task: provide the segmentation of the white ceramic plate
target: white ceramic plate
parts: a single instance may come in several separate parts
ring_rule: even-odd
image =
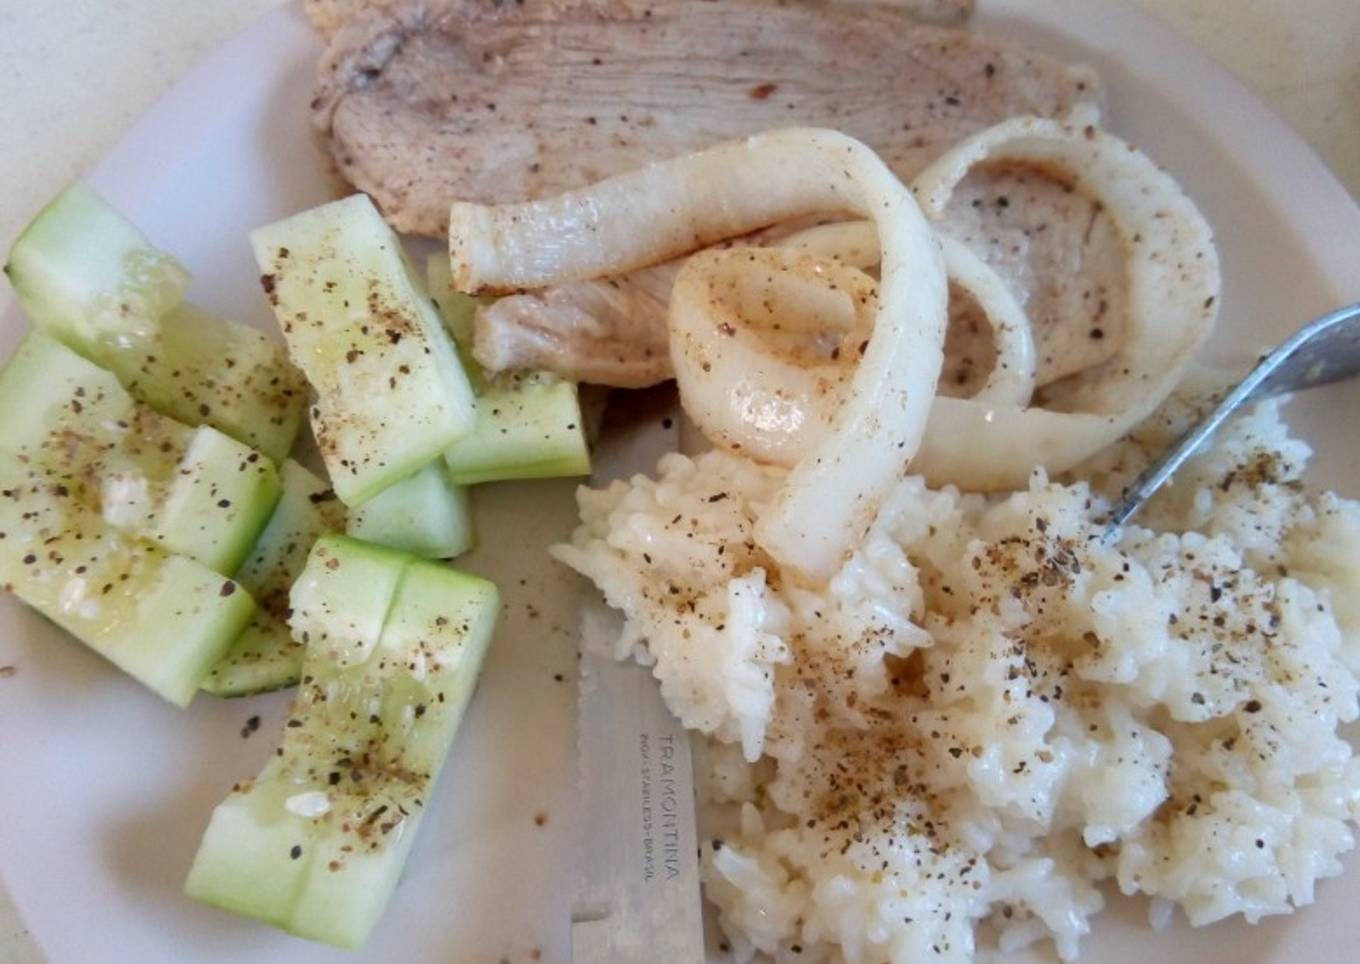
[[[18,671],[0,682],[0,875],[39,947],[56,962],[318,961],[336,959],[485,962],[567,961],[574,697],[573,583],[546,562],[541,548],[572,525],[571,483],[500,485],[477,493],[482,548],[466,565],[501,582],[508,606],[482,682],[393,904],[361,955],[344,955],[192,903],[179,890],[210,810],[236,780],[254,774],[267,755],[289,699],[285,694],[233,702],[201,698],[185,714],[163,703],[7,597],[0,600],[0,663]],[[1098,68],[1109,86],[1111,124],[1170,168],[1209,215],[1219,235],[1227,284],[1218,353],[1242,360],[1312,315],[1360,296],[1360,215],[1348,194],[1292,132],[1196,49],[1133,10],[1093,0],[981,0],[980,25]],[[309,134],[307,107],[318,44],[296,8],[267,16],[188,75],[92,174],[98,188],[194,270],[193,298],[217,311],[269,325],[246,238],[249,228],[330,198],[339,188]],[[1321,884],[1316,907],[1253,929],[1240,924],[1152,935],[1143,925],[1142,904],[1116,899],[1085,947],[1085,960],[1104,962],[1233,960],[1240,963],[1353,960],[1360,924],[1349,910],[1360,903],[1360,857],[1343,878]],[[1323,391],[1295,404],[1293,422],[1320,448],[1316,479],[1356,497],[1360,384]],[[11,300],[0,319],[0,350],[8,351],[27,327]],[[247,740],[239,734],[246,719],[259,713],[264,726]]]

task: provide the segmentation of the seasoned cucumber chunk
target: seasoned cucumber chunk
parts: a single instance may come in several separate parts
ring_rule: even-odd
[[[250,622],[232,643],[203,679],[201,689],[216,696],[227,698],[247,696],[285,688],[296,684],[300,676],[304,647],[293,639],[286,623],[263,608],[258,608]]]
[[[466,375],[427,294],[413,272],[397,238],[365,196],[356,195],[255,230],[250,237],[264,285],[292,355],[318,395],[311,412],[313,430],[334,487],[347,506],[360,505],[433,460],[473,428],[475,402]]]
[[[250,448],[210,427],[203,426],[195,430],[151,530],[151,538],[170,551],[186,555],[221,573],[234,574],[263,530],[282,492],[275,464]]]
[[[113,371],[135,399],[188,425],[210,425],[278,462],[288,457],[301,427],[307,400],[307,386],[300,372],[288,361],[284,347],[264,333],[250,326],[216,317],[191,304],[183,302],[163,319],[155,337],[140,345],[90,354],[96,361]]]
[[[172,555],[115,529],[47,477],[8,453],[0,453],[0,585],[173,704],[186,706],[205,675],[250,620],[255,607],[249,595],[234,582],[189,559]]]
[[[494,378],[479,396],[475,431],[446,450],[445,459],[452,481],[462,485],[501,480],[577,476],[590,474],[590,461],[576,386],[545,372],[506,372]]]
[[[350,512],[348,533],[354,537],[398,549],[429,559],[451,559],[469,550],[475,541],[469,498],[466,490],[452,483],[445,465],[437,459],[415,474],[397,483]]]
[[[295,632],[309,635],[302,683],[278,752],[255,780],[242,784],[215,810],[185,885],[188,895],[234,912],[257,917],[300,936],[354,948],[366,939],[395,888],[430,793],[472,693],[500,606],[495,585],[473,576],[343,538],[320,539],[294,593]],[[381,629],[372,628],[381,610]]]
[[[326,536],[316,542],[302,573],[294,584],[290,596],[292,614],[289,622],[295,637],[308,646],[314,646],[344,663],[363,662],[377,645],[392,600],[404,569],[410,557],[404,553],[344,536]]]
[[[286,616],[291,588],[306,563],[315,541],[323,535],[343,531],[345,524],[345,511],[326,482],[296,461],[289,460],[283,463],[280,472],[283,494],[258,541],[236,574],[237,580],[250,591],[262,607],[280,617]]]
[[[170,255],[155,249],[147,238],[85,183],[77,182],[53,199],[24,230],[14,245],[4,268],[25,311],[36,324],[69,344],[95,346],[124,337],[140,337],[154,332],[163,317],[181,301],[190,279],[189,272]]]
[[[253,328],[217,318],[181,300],[190,276],[174,258],[154,248],[144,235],[86,185],[78,182],[50,203],[15,242],[5,269],[24,309],[35,326],[114,374],[136,400],[189,426],[210,425],[280,461],[287,455],[299,430],[307,389],[299,373],[288,361],[283,347]]]
[[[477,419],[473,431],[447,450],[445,457],[452,481],[462,486],[500,480],[588,475],[590,471],[590,459],[576,385],[543,371],[505,372],[489,378],[471,357],[473,326],[478,300],[454,290],[448,256],[441,252],[431,253],[427,266],[428,284],[445,326],[457,342],[477,396]]]
[[[280,468],[283,493],[261,536],[234,578],[251,593],[260,608],[253,620],[204,681],[202,689],[223,697],[248,695],[294,685],[299,679],[304,647],[293,638],[286,624],[291,586],[302,571],[314,542],[324,534],[344,530],[345,511],[326,482],[296,462],[288,459]]]
[[[193,430],[134,402],[115,378],[55,340],[36,332],[29,335],[0,372],[0,449],[21,457],[111,525],[160,544],[167,551],[186,556],[230,576],[261,531],[279,495],[278,473],[270,460],[207,425]]]

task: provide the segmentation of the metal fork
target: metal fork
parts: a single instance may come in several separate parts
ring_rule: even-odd
[[[1302,328],[1267,355],[1231,390],[1215,408],[1175,443],[1159,460],[1148,467],[1125,492],[1113,511],[1106,530],[1106,539],[1117,536],[1119,530],[1198,448],[1240,407],[1277,395],[1315,387],[1346,379],[1360,373],[1360,302],[1322,316]]]

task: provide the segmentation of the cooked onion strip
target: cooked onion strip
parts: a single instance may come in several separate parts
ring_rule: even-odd
[[[1019,118],[996,125],[962,142],[919,175],[912,188],[929,217],[941,218],[959,181],[979,162],[1005,162],[1035,165],[1071,179],[1073,186],[1103,204],[1128,252],[1128,316],[1123,343],[1110,361],[1045,388],[1045,408],[1003,404],[998,398],[935,398],[923,442],[910,467],[934,484],[953,483],[975,491],[1023,487],[1036,465],[1056,474],[1069,469],[1128,432],[1162,403],[1182,377],[1194,353],[1212,329],[1220,290],[1219,266],[1210,227],[1176,182],[1145,155],[1111,135],[1089,127],[1080,130],[1047,120]],[[835,226],[837,233],[811,239],[821,253],[834,254],[833,246],[860,267],[872,264],[872,244],[861,228]]]
[[[670,300],[671,363],[688,413],[710,442],[770,464],[793,466],[828,430],[859,358],[858,349],[871,331],[878,287],[860,268],[876,267],[879,259],[877,236],[872,223],[860,221],[816,226],[782,240],[780,248],[747,248],[732,253],[710,250],[692,256],[677,279]],[[996,273],[962,243],[943,237],[942,244],[949,281],[973,295],[994,330],[998,357],[986,385],[972,398],[1015,407],[1027,404],[1034,389],[1034,348],[1027,318]],[[822,356],[809,356],[772,344],[779,337],[805,342],[816,334],[824,339]]]
[[[709,249],[689,258],[675,281],[670,302],[671,359],[686,411],[710,442],[764,462],[788,466],[796,464],[830,429],[859,357],[859,346],[870,337],[877,300],[876,283],[856,267],[779,248],[748,248],[725,251]],[[770,341],[791,335],[795,347],[815,335],[834,339],[821,357],[793,347],[775,347]]]
[[[919,175],[912,188],[930,217],[941,217],[961,179],[978,163],[999,161],[1039,166],[1070,177],[1074,188],[1102,203],[1127,251],[1128,313],[1123,343],[1110,361],[1044,389],[1047,404],[1064,410],[1018,409],[968,399],[936,398],[926,436],[911,468],[934,483],[955,482],[973,489],[1022,488],[1035,465],[1054,473],[1065,471],[1123,435],[1165,401],[1212,328],[1220,290],[1219,265],[1210,227],[1176,182],[1145,155],[1112,135],[1091,127],[1077,129],[1037,118],[1019,118],[994,126],[962,142]]]
[[[947,292],[943,259],[924,217],[907,190],[866,146],[837,132],[809,129],[777,130],[647,167],[550,200],[494,207],[457,203],[450,210],[450,253],[455,283],[463,291],[502,290],[587,279],[647,265],[796,216],[815,212],[852,213],[875,221],[883,254],[878,311],[871,337],[830,430],[807,451],[756,525],[756,539],[786,569],[819,579],[831,575],[860,536],[920,441],[942,364]]]
[[[987,380],[973,396],[972,400],[1024,406],[1028,404],[1035,389],[1036,366],[1034,341],[1028,317],[995,270],[963,243],[947,236],[939,236],[949,282],[972,295],[992,329],[997,358]],[[783,246],[833,259],[845,264],[867,269],[878,265],[879,257],[876,235],[871,224],[862,221],[820,225],[797,233],[779,242]]]

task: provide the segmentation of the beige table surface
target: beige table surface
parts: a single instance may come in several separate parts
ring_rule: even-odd
[[[136,117],[198,59],[280,0],[68,0],[58,3],[0,0],[0,249],[5,250],[35,210],[68,181],[104,155]],[[1250,86],[1312,144],[1356,194],[1360,196],[1360,0],[1136,0],[1142,6],[1199,43]],[[0,893],[0,964],[32,964],[41,960],[4,895]]]

